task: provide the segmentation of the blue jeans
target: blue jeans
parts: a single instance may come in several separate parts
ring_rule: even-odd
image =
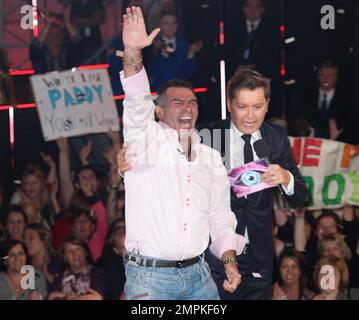
[[[199,262],[184,268],[143,267],[131,265],[126,262],[126,277],[125,292],[127,300],[219,300],[219,297],[216,285],[212,278],[208,264],[201,258]]]

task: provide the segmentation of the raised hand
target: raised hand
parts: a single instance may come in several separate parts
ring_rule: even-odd
[[[125,50],[130,50],[139,51],[148,46],[150,46],[157,35],[160,31],[160,27],[153,30],[150,35],[147,34],[146,29],[145,22],[140,7],[132,7],[126,9],[126,13],[123,17],[123,41]]]
[[[87,159],[90,154],[92,150],[92,142],[90,139],[84,146],[81,150],[79,155],[82,165],[88,165],[89,163]]]
[[[197,53],[202,49],[203,45],[203,41],[198,41],[194,42],[190,47],[189,50],[189,54],[191,54],[195,55]]]
[[[51,156],[42,152],[40,152],[40,154],[44,162],[48,165],[51,170],[55,170],[56,169],[56,165],[54,161]]]
[[[103,151],[103,155],[109,163],[109,164],[114,165],[116,164],[116,151],[114,147],[110,146],[109,146]]]
[[[68,139],[63,137],[62,137],[58,139],[57,138],[56,142],[61,153],[62,152],[68,152]]]

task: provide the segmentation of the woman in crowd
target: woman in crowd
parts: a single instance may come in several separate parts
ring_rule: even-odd
[[[317,295],[312,300],[348,300],[347,290],[349,282],[349,273],[348,268],[344,260],[333,256],[327,256],[319,260],[315,267],[313,278],[314,280],[314,285],[317,291]]]
[[[312,294],[307,287],[307,281],[304,275],[305,273],[305,258],[302,254],[295,251],[296,250],[291,249],[283,253],[278,262],[278,267],[277,276],[278,282],[274,284],[273,289],[273,300],[299,300],[308,299]]]
[[[4,237],[6,239],[12,239],[22,241],[24,241],[24,231],[28,223],[27,220],[27,216],[25,212],[21,206],[13,205],[7,209],[4,222],[5,226],[5,230]]]
[[[22,175],[21,182],[21,186],[13,196],[10,203],[16,204],[20,204],[24,209],[27,215],[29,223],[43,223],[46,227],[50,229],[54,223],[57,212],[52,201],[53,197],[49,193],[54,191],[52,186],[46,184],[45,176],[42,170],[37,166],[29,165]]]
[[[120,218],[112,222],[107,233],[103,252],[101,257],[96,264],[104,269],[106,277],[106,288],[105,299],[114,300],[118,300],[124,298],[123,290],[126,278],[123,257],[125,250],[124,244],[125,240],[125,220]]]
[[[0,271],[2,271],[0,274],[0,300],[41,300],[46,298],[47,292],[46,280],[42,274],[36,271],[33,274],[31,270],[27,270],[28,274],[21,273],[23,266],[27,265],[29,261],[25,245],[20,241],[11,239],[0,243]],[[34,288],[30,288],[24,287],[22,280],[25,277],[33,277]],[[29,283],[31,284],[31,279],[29,278]]]
[[[318,250],[320,257],[320,258],[328,256],[333,256],[342,259],[346,262],[350,260],[352,255],[350,250],[347,244],[344,239],[344,235],[337,233],[333,233],[335,234],[330,234],[323,236],[321,240],[318,243]]]
[[[85,241],[87,241],[92,255],[93,261],[96,261],[101,255],[103,247],[105,240],[107,229],[106,217],[102,217],[102,221],[97,219],[96,211],[92,209],[88,210],[80,210],[72,213],[71,218],[72,223],[71,230],[74,235]]]
[[[25,233],[25,242],[29,256],[30,256],[31,264],[34,268],[44,274],[48,283],[51,284],[53,280],[55,275],[60,271],[59,261],[57,260],[53,246],[52,236],[49,230],[40,224],[31,224],[26,228]]]
[[[64,239],[60,250],[64,263],[64,272],[58,275],[54,280],[51,287],[51,292],[49,296],[49,300],[103,300],[105,289],[105,281],[103,271],[95,266],[93,264],[90,250],[86,241],[82,240],[75,236],[71,235]]]

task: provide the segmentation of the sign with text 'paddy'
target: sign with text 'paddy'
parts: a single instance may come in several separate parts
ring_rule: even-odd
[[[34,93],[41,124],[43,134],[45,141],[54,140],[61,137],[69,137],[82,135],[92,133],[98,133],[119,130],[119,123],[118,116],[108,75],[107,70],[103,69],[95,70],[82,70],[58,72],[53,72],[41,75],[36,75],[31,77],[32,88]]]

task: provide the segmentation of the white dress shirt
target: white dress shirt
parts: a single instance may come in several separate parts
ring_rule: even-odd
[[[126,235],[125,246],[127,251],[146,256],[169,260],[182,260],[194,257],[203,253],[208,246],[210,236],[212,240],[210,248],[213,254],[219,258],[228,250],[235,250],[237,254],[241,253],[244,247],[244,238],[234,232],[237,222],[235,216],[230,208],[230,187],[226,171],[219,153],[205,145],[201,144],[197,133],[192,134],[192,149],[195,153],[194,161],[188,161],[184,154],[179,140],[177,131],[160,122],[155,122],[154,113],[155,106],[152,100],[146,72],[143,67],[138,74],[125,78],[121,71],[121,80],[125,93],[123,121],[125,142],[129,146],[129,150],[137,155],[131,170],[125,173],[126,200]]]
[[[326,95],[326,101],[327,111],[329,107],[334,96],[335,92],[335,88],[331,89],[330,91],[326,92],[320,88],[319,91],[318,104],[318,108],[321,109],[322,103],[324,99],[324,95]]]
[[[162,39],[166,47],[170,45],[172,48],[174,52],[176,49],[177,44],[176,37],[170,38],[163,36],[162,35]],[[168,53],[164,50],[162,50],[161,55],[167,58],[169,57],[169,53]]]
[[[259,19],[253,22],[247,19],[246,22],[247,30],[247,34],[249,34],[252,30],[252,25],[254,28],[254,30],[258,30],[257,29],[261,21],[261,19]]]
[[[244,164],[244,146],[245,142],[242,137],[243,133],[235,126],[233,122],[231,122],[230,129],[230,165],[231,169],[236,168]],[[252,135],[250,142],[253,152],[253,157],[254,161],[259,159],[253,147],[255,141],[263,139],[261,135],[260,130],[256,130]],[[294,178],[292,174],[288,171],[290,174],[290,181],[287,187],[282,185],[284,192],[289,196],[294,195]],[[247,229],[246,227],[245,232],[245,237],[246,243],[249,243],[249,239]]]

